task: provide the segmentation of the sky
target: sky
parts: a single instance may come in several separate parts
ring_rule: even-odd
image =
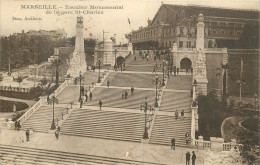
[[[241,1],[235,0],[202,0],[198,1],[192,0],[185,1],[181,0],[168,0],[164,1],[154,0],[91,0],[70,0],[64,1],[60,0],[50,1],[46,1],[38,0],[34,1],[30,0],[24,0],[20,1],[16,0],[2,0],[0,3],[0,34],[6,36],[15,33],[20,33],[23,29],[26,33],[29,30],[54,30],[60,28],[60,29],[64,28],[69,38],[76,35],[76,18],[79,14],[75,13],[77,9],[66,9],[65,5],[72,6],[87,6],[88,8],[92,5],[99,6],[123,6],[123,9],[99,10],[104,12],[104,14],[83,14],[84,28],[84,38],[96,38],[102,41],[103,35],[103,30],[109,33],[105,33],[105,38],[109,38],[116,34],[117,43],[121,42],[124,43],[128,41],[125,38],[125,34],[133,30],[137,30],[140,26],[147,26],[147,22],[148,18],[152,20],[160,7],[162,2],[166,4],[193,5],[199,5],[216,7],[259,10],[260,4],[260,0],[245,0]],[[21,9],[21,5],[56,5],[57,9],[56,10],[68,12],[69,11],[73,12],[73,13],[62,15],[53,14],[54,10],[42,9]],[[40,18],[43,20],[39,21],[25,20],[25,17],[29,18],[31,17]],[[14,20],[14,18],[20,18],[23,20]],[[46,12],[51,10],[52,14]],[[129,26],[128,18],[131,21]],[[84,9],[87,10],[91,9]]]

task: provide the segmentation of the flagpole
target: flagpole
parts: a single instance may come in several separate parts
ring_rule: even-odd
[[[243,65],[243,61],[241,56],[241,64],[240,77],[240,102],[241,102],[242,88],[242,79]]]

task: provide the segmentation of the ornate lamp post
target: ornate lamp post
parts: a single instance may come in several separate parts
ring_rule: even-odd
[[[162,86],[165,86],[164,71],[165,71],[165,60],[163,60],[162,68],[163,74]]]
[[[155,80],[153,80],[153,83],[155,83],[156,89],[156,95],[155,100],[154,107],[158,107],[158,84],[160,83],[161,84],[160,80],[159,82],[159,77],[156,73]]]
[[[140,109],[141,111],[144,110],[145,116],[145,129],[144,130],[143,139],[148,139],[149,137],[148,138],[147,125],[147,110],[152,111],[152,108],[149,104],[148,106],[147,99],[146,97],[145,100],[144,104],[140,106]]]
[[[100,67],[102,63],[99,59],[97,63],[97,64],[99,67],[99,74],[97,83],[101,83],[100,74]]]
[[[82,97],[82,89],[81,91],[82,87],[81,83],[83,79],[84,81],[84,77],[82,77],[82,74],[80,70],[79,75],[80,76],[75,78],[78,79],[79,79],[80,83],[79,91],[80,90],[79,102],[81,102],[82,98],[81,95]],[[80,109],[82,105],[80,103]],[[77,81],[77,80],[76,79],[76,81]]]
[[[117,49],[115,49],[115,64],[114,64],[116,67],[116,59]]]
[[[51,100],[50,100],[53,105],[53,117],[52,121],[51,130],[57,129],[56,128],[54,118],[54,103],[58,104],[58,100],[55,96],[54,94],[51,98]]]

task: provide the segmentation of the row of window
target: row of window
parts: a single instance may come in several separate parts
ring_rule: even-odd
[[[235,28],[233,27],[242,28],[243,26],[243,24],[239,23],[232,23],[218,22],[211,22],[211,26],[214,27],[228,27]]]
[[[195,48],[196,46],[196,42],[188,41],[184,42],[186,41],[179,41],[178,46],[179,48],[183,48],[184,46],[188,48]],[[176,41],[164,41],[166,42],[162,42],[161,45],[163,47],[172,47],[175,42]],[[183,44],[186,43],[186,45]]]
[[[222,30],[223,31],[209,30],[209,34],[218,35],[216,34],[227,35],[225,34],[231,35],[235,35],[233,34],[240,35],[241,33],[241,31],[238,31],[234,33],[233,31],[227,31],[229,32]]]

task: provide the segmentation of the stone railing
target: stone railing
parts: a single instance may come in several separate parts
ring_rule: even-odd
[[[22,88],[16,87],[4,86],[0,86],[0,90],[10,91],[23,92],[29,92],[30,88]]]
[[[17,120],[20,121],[21,126],[22,124],[22,123],[26,121],[31,115],[41,107],[44,101],[45,97],[44,98],[40,98],[40,100],[35,104],[24,114]],[[54,95],[56,98],[57,96],[68,84],[68,82],[66,81],[60,85],[50,96],[51,98]]]
[[[205,52],[227,52],[227,48],[205,48]]]
[[[56,97],[58,96],[63,89],[67,86],[68,86],[68,81],[64,81],[54,92],[50,95],[50,99],[53,95]]]
[[[177,51],[195,51],[197,49],[195,48],[178,48]]]
[[[205,141],[202,136],[199,136],[199,139],[194,139],[192,140],[196,148],[200,150],[204,150],[219,151],[230,151],[232,147],[238,146],[241,144],[237,144],[235,139],[232,139],[231,142],[225,143],[223,138],[211,137],[210,136],[210,141]]]
[[[40,108],[43,102],[43,99],[40,99],[37,103],[32,106],[28,111],[27,109],[27,112],[21,116],[18,120],[18,122],[19,120],[21,125],[24,121],[25,121],[36,111]]]

